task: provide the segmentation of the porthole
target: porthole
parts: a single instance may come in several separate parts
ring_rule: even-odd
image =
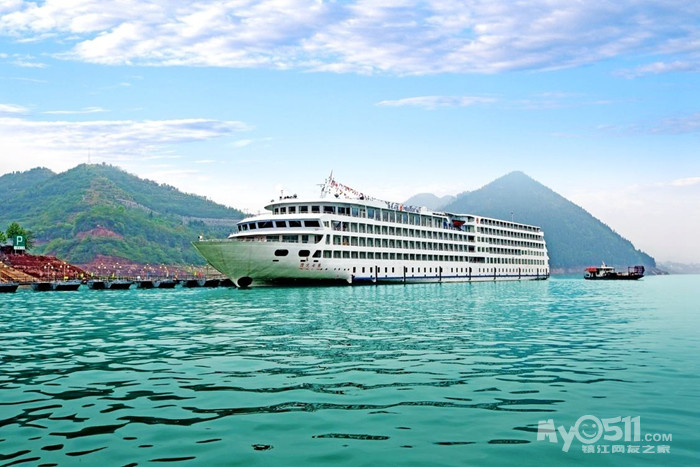
[[[276,251],[275,249],[274,255],[280,257],[287,256],[289,252],[287,249],[277,249]]]

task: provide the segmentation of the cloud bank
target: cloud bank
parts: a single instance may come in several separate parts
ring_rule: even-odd
[[[633,77],[645,74],[678,71],[696,71],[700,52],[700,30],[697,26],[700,5],[695,2],[659,0],[590,0],[583,2],[540,0],[517,2],[506,0],[474,0],[466,2],[451,0],[355,0],[339,2],[316,0],[252,0],[205,2],[177,0],[123,0],[115,3],[92,0],[48,0],[41,2],[10,0],[0,3],[0,34],[24,42],[52,41],[62,49],[55,57],[105,65],[200,66],[288,69],[375,74],[493,73],[516,70],[536,70],[572,67],[622,56],[645,62],[620,74]]]
[[[54,170],[64,170],[86,160],[89,153],[100,161],[119,163],[166,156],[172,157],[171,147],[178,144],[200,142],[232,135],[250,128],[242,122],[199,119],[136,121],[38,121],[17,117],[4,117],[0,116],[0,138],[3,142],[3,159],[4,171],[21,170],[34,166],[45,166]]]

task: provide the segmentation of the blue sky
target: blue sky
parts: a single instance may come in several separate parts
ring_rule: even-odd
[[[513,170],[521,170],[580,205],[661,261],[700,262],[700,25],[700,4],[688,1],[407,1],[315,1],[299,0],[194,2],[180,1],[0,1],[0,174],[42,166],[61,171],[87,161],[113,163],[139,176],[157,180],[228,205],[256,212],[281,191],[311,196],[332,169],[338,180],[380,198],[401,201],[417,193],[453,194],[477,188]]]

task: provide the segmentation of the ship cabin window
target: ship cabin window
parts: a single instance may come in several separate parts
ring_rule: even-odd
[[[304,223],[305,227],[318,228],[320,228],[320,224],[319,221],[315,220],[305,220]]]
[[[272,228],[273,226],[273,225],[272,221],[263,221],[259,223],[259,228],[261,229],[268,228]]]
[[[247,231],[248,229],[248,224],[241,224],[238,226],[241,231]]]
[[[359,208],[357,207],[352,207],[351,210],[351,215],[354,217],[358,217],[359,215]]]
[[[339,215],[350,215],[350,208],[348,207],[339,206],[337,209]]]
[[[286,256],[288,255],[289,251],[286,249],[277,249],[279,250],[275,250],[274,255],[279,257]]]
[[[298,241],[298,236],[296,235],[283,235],[282,237],[282,241],[284,242],[293,243],[297,243]]]
[[[367,208],[367,217],[371,219],[374,219],[375,215],[375,209],[373,208]]]
[[[320,206],[316,205],[312,205],[311,208],[311,213],[320,213]]]
[[[289,214],[295,214],[296,212],[296,206],[289,206],[288,211]]]
[[[323,258],[331,258],[332,256],[332,252],[328,250],[324,250],[323,253]]]
[[[257,228],[257,226],[255,222],[251,222],[249,225],[249,227],[252,231],[253,230]]]
[[[324,206],[323,208],[323,212],[327,214],[334,214],[335,212],[335,207],[333,206]]]
[[[292,228],[298,228],[302,226],[301,221],[297,220],[290,220],[289,223],[289,227]]]
[[[310,255],[310,251],[308,250],[300,250],[298,254],[299,254],[300,257],[308,257]]]
[[[322,253],[322,251],[320,250],[316,250],[313,255],[313,258],[320,258]]]
[[[300,206],[299,208],[299,212],[302,213],[308,213],[308,206]]]
[[[275,221],[274,223],[276,228],[286,228],[286,221]]]
[[[287,208],[285,207],[280,207],[279,209],[279,213],[282,214],[286,214]]]
[[[279,208],[274,208],[273,214],[274,213],[275,215],[279,214]]]

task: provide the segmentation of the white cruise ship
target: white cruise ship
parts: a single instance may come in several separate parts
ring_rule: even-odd
[[[193,243],[209,264],[232,280],[239,287],[319,283],[391,283],[452,282],[545,279],[549,277],[549,259],[542,230],[536,226],[467,214],[441,212],[373,199],[335,181],[331,175],[324,184],[320,198],[303,200],[293,196],[282,197],[266,206],[268,213],[247,218],[238,223],[237,231],[225,239],[197,241]]]

